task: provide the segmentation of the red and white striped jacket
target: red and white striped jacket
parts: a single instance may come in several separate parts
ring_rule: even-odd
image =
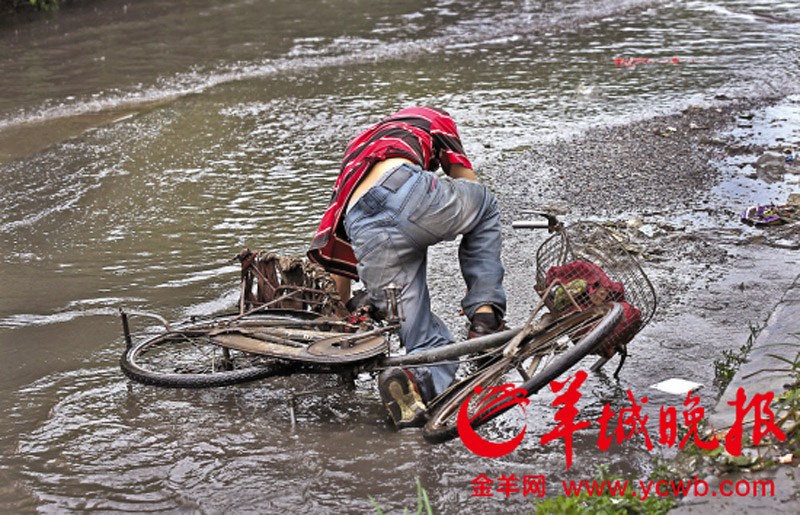
[[[357,279],[356,259],[343,226],[344,215],[349,198],[359,182],[376,163],[391,158],[402,157],[429,171],[436,171],[440,166],[449,175],[452,164],[458,164],[471,169],[472,165],[464,153],[455,123],[446,111],[425,107],[413,107],[401,110],[369,128],[354,139],[347,146],[340,173],[334,185],[331,201],[323,216],[317,232],[312,241],[308,255],[311,260],[320,264],[330,272]]]

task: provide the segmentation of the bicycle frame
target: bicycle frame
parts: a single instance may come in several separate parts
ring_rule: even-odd
[[[432,349],[399,356],[388,356],[378,360],[375,369],[394,367],[433,365],[439,362],[456,360],[465,355],[482,353],[505,344],[502,351],[503,357],[512,357],[527,340],[551,323],[557,323],[557,320],[535,320],[536,316],[544,306],[544,299],[540,300],[534,308],[526,323],[522,327],[463,341]],[[622,309],[619,305],[614,303],[610,317],[614,324],[622,317]],[[542,299],[556,286],[561,283],[555,282],[545,291]]]

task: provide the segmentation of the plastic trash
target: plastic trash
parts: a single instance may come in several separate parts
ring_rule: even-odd
[[[679,378],[671,378],[650,386],[653,388],[668,393],[676,395],[684,395],[689,392],[697,389],[703,386],[701,383],[694,382]]]
[[[650,64],[678,64],[682,61],[677,56],[667,59],[655,59],[639,57],[615,57],[614,62],[616,67],[634,68],[639,65]]]
[[[785,223],[785,221],[777,208],[773,205],[767,206],[750,206],[742,213],[741,218],[742,222],[752,225],[759,226],[777,225]]]

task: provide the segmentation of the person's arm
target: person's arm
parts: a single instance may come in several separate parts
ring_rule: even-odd
[[[341,302],[346,304],[351,296],[351,280],[347,277],[335,274],[330,274],[333,280],[340,297]]]
[[[461,178],[466,179],[472,181],[477,181],[477,177],[475,173],[472,169],[462,165],[453,163],[450,167],[449,176],[456,179]]]

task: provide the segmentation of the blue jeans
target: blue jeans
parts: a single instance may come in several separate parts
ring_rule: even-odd
[[[381,309],[387,309],[383,288],[393,282],[402,287],[400,306],[405,319],[401,324],[399,334],[401,342],[409,354],[453,343],[454,339],[446,325],[432,312],[426,277],[427,247],[463,234],[459,249],[460,268],[467,286],[467,292],[460,304],[470,320],[479,306],[490,305],[502,316],[506,311],[506,298],[502,283],[504,271],[501,261],[501,231],[500,218],[495,197],[485,186],[473,181],[438,176],[415,166],[404,164],[384,174],[351,208],[345,217],[344,224],[358,261],[358,272],[372,303]],[[458,366],[453,364],[412,369],[422,390],[423,399],[427,401],[439,394],[452,382]]]

